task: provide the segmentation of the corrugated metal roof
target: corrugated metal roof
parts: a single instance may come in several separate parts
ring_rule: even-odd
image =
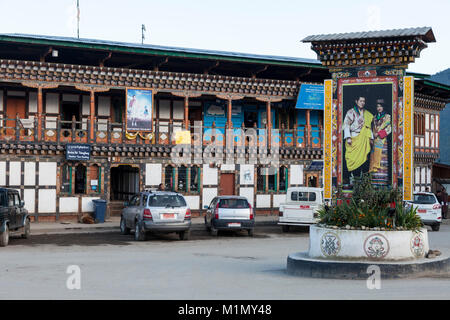
[[[395,29],[390,30],[372,31],[361,32],[341,33],[334,34],[316,35],[312,35],[307,37],[302,40],[302,42],[310,42],[333,41],[362,39],[388,38],[401,37],[422,36],[426,42],[434,42],[436,41],[431,27],[419,27],[415,28]]]
[[[103,40],[78,38],[55,36],[20,34],[0,34],[0,40],[20,40],[25,43],[28,39],[30,43],[37,42],[46,42],[50,44],[62,46],[86,46],[93,49],[112,50],[119,47],[122,51],[130,50],[131,53],[138,49],[142,54],[146,51],[172,52],[189,57],[189,55],[202,56],[206,58],[217,57],[253,60],[259,60],[305,64],[311,64],[321,66],[320,61],[314,59],[291,57],[268,55],[264,55],[244,53],[188,48],[142,44],[122,42]]]

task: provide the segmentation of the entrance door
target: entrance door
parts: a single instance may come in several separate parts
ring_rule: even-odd
[[[7,119],[11,119],[6,122],[6,126],[8,127],[7,132],[8,135],[14,135],[16,123],[15,121],[17,114],[21,120],[22,119],[26,117],[26,104],[25,99],[19,98],[8,98],[7,101],[6,111],[6,115]]]
[[[130,199],[140,191],[139,169],[128,165],[119,165],[121,166],[111,168],[111,177],[110,192],[112,201],[117,200],[126,201],[130,201]]]
[[[318,187],[318,178],[316,174],[308,174],[306,178],[307,186],[310,187]]]
[[[235,195],[235,174],[231,173],[223,173],[220,175],[219,196],[234,195]]]

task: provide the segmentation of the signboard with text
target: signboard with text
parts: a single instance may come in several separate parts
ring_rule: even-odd
[[[85,161],[90,160],[91,146],[88,144],[67,144],[66,147],[66,159],[68,160]]]

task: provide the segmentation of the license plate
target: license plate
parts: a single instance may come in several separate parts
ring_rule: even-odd
[[[175,218],[175,214],[173,213],[169,213],[165,214],[162,214],[162,218],[165,219],[173,219]]]
[[[241,227],[241,223],[228,223],[228,227]]]
[[[420,209],[419,208],[418,213],[427,213],[427,210],[425,209]]]

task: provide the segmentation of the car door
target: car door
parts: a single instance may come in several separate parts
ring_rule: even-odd
[[[124,208],[124,214],[123,212],[124,217],[127,227],[132,228],[134,227],[134,210],[136,203],[137,198],[138,200],[139,195],[134,195],[128,203],[128,206]]]
[[[16,210],[16,226],[18,227],[22,227],[23,225],[24,209],[21,204],[21,200],[20,196],[18,192],[15,192],[14,195],[14,202]]]
[[[209,226],[211,225],[211,221],[213,217],[214,213],[214,210],[218,199],[216,196],[211,202],[207,210],[207,222]]]
[[[9,221],[9,225],[10,229],[14,229],[17,228],[17,210],[16,210],[14,194],[13,192],[9,191],[8,194],[8,201]]]

